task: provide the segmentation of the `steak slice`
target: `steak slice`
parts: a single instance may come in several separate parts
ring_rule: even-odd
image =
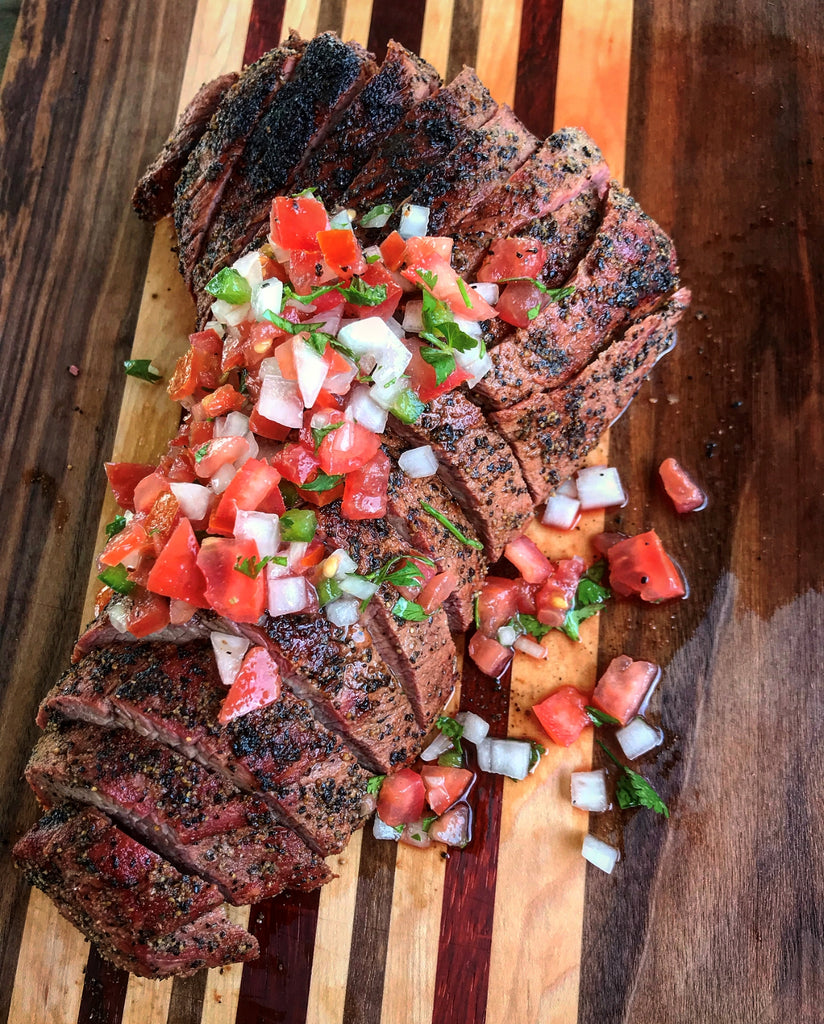
[[[153,163],[148,167],[138,182],[132,197],[132,205],[139,217],[154,222],[172,212],[175,185],[181,175],[191,153],[204,134],[219,104],[228,90],[238,80],[238,73],[232,72],[204,84],[182,112],[171,134]]]
[[[87,908],[97,922],[109,930],[140,942],[169,933],[221,904],[224,900],[217,888],[194,875],[184,874],[119,829],[98,809],[67,804],[53,808],[14,846],[13,857],[30,882],[50,895],[57,893]]]
[[[523,125],[508,106],[504,105],[482,126],[471,130],[457,146],[430,171],[408,198],[410,202],[430,208],[427,234],[435,236],[452,234],[459,220],[482,203],[499,181],[516,171],[537,149],[538,141]]]
[[[49,730],[40,738],[26,769],[26,779],[42,803],[48,806],[68,799],[95,806],[185,872],[201,876],[216,886],[230,903],[243,906],[276,895],[286,888],[312,890],[331,878],[325,864],[292,832],[276,822],[262,799],[243,794],[207,768],[132,731],[100,728],[86,723],[70,723]]]
[[[321,144],[310,153],[301,171],[293,177],[292,186],[294,191],[315,186],[328,209],[333,208],[359,171],[386,137],[413,106],[437,91],[441,83],[439,75],[431,65],[392,39],[388,44],[386,58],[377,73],[366,85],[345,113],[340,122]]]
[[[614,341],[587,367],[563,386],[550,392],[534,394],[518,404],[490,415],[490,419],[511,444],[517,456],[535,502],[541,502],[584,461],[603,433],[623,412],[656,362],[675,344],[675,326],[690,302],[690,291],[681,288],[663,308],[630,327],[624,336]]]
[[[431,445],[439,463],[439,474],[447,488],[464,510],[477,535],[483,543],[486,556],[492,563],[500,557],[507,542],[520,531],[532,514],[533,503],[512,449],[487,421],[482,411],[459,391],[451,391],[433,400],[414,425],[393,421],[392,428],[396,434],[415,445]]]
[[[437,476],[415,479],[408,477],[392,458],[387,497],[387,522],[409,545],[434,560],[439,571],[451,570],[458,578],[458,587],[443,605],[452,633],[464,633],[473,622],[475,594],[479,593],[487,570],[487,563],[482,552],[461,542],[456,536],[424,510],[422,501],[442,511],[465,535],[474,538],[474,530],[463,511]],[[405,447],[395,439],[387,438],[383,446],[389,455],[396,458]]]
[[[585,132],[578,128],[564,128],[549,136],[538,151],[512,175],[493,189],[482,204],[464,216],[457,226],[458,233],[453,251],[453,266],[463,276],[472,276],[479,266],[488,247],[494,239],[517,234],[529,224],[554,212],[588,188],[594,187],[601,193],[605,192],[609,178],[609,171],[598,148]]]
[[[490,407],[501,408],[519,402],[528,394],[557,387],[575,375],[608,340],[631,323],[654,311],[678,284],[677,256],[672,241],[627,192],[613,181],[606,202],[604,217],[594,242],[569,283],[576,289],[571,295],[547,306],[527,328],[520,329],[490,352],[494,367],[476,387],[476,394]]]
[[[180,272],[191,290],[195,268],[211,224],[221,204],[224,191],[249,136],[264,111],[284,84],[293,75],[306,43],[293,33],[281,46],[267,53],[244,71],[222,99],[211,123],[187,161],[176,187],[173,206],[174,220],[177,237]]]
[[[449,85],[442,88],[434,95],[420,102],[408,112],[393,131],[383,139],[381,145],[354,179],[341,200],[342,205],[365,213],[378,204],[396,205],[413,191],[431,168],[455,148],[466,136],[469,131],[482,125],[496,112],[497,105],[472,69],[465,68]]]
[[[424,732],[428,730],[452,693],[456,680],[456,654],[445,613],[440,608],[422,623],[406,620],[392,613],[399,595],[391,584],[384,584],[370,601],[363,614],[363,620],[378,651],[404,688],[418,722]],[[364,575],[375,572],[393,559],[410,557],[415,554],[400,538],[385,520],[347,520],[341,515],[339,502],[335,502],[317,511],[319,531],[330,546],[344,548],[357,564],[358,573]]]
[[[51,720],[78,719],[108,726],[130,728],[170,746],[215,771],[242,790],[260,795],[284,824],[296,831],[315,851],[324,855],[342,850],[353,830],[361,825],[361,805],[368,775],[337,739],[315,720],[308,706],[284,689],[279,700],[222,726],[216,721],[226,691],[219,679],[210,646],[202,641],[183,646],[148,643],[96,649],[64,674],[42,703],[38,718],[42,728]]]
[[[293,75],[279,90],[254,127],[221,198],[219,208],[209,227],[207,240],[192,278],[201,316],[207,311],[212,296],[202,294],[205,286],[215,273],[243,251],[268,224],[272,199],[283,191],[291,179],[300,174],[311,150],[320,144],[376,71],[371,55],[356,43],[343,44],[333,33],[324,33],[309,42]]]

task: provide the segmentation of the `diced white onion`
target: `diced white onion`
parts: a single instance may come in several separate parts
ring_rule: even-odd
[[[213,315],[216,320],[229,326],[237,326],[248,318],[251,312],[251,304],[248,302],[240,305],[236,305],[229,303],[224,300],[217,299],[212,303],[211,310]]]
[[[394,828],[386,824],[376,813],[373,822],[373,827],[372,829],[374,838],[381,840],[389,840],[398,841],[400,837],[399,832]]]
[[[306,408],[311,408],[314,404],[326,379],[328,367],[323,357],[319,355],[303,340],[296,339],[293,345],[294,358],[298,381],[298,386]]]
[[[396,378],[384,384],[375,383],[370,390],[370,395],[373,400],[383,408],[389,410],[395,404],[399,397],[407,388],[409,384],[409,380],[405,375],[401,375]]]
[[[382,259],[382,254],[378,245],[371,245],[363,249],[363,256],[368,261],[370,257],[374,257],[373,262],[377,262],[377,259]],[[372,227],[385,226],[386,221],[381,224],[374,223],[371,221],[367,226]],[[390,215],[386,214],[386,220],[388,220]]]
[[[578,500],[578,492],[576,483],[574,477],[569,477],[556,489],[555,494],[563,495]]]
[[[302,302],[292,296],[285,304],[286,309],[290,307],[302,313],[308,313],[313,311],[314,307],[311,303]]]
[[[385,322],[386,322],[387,326],[397,338],[402,339],[405,337],[405,333],[401,324],[393,317],[388,317]]]
[[[652,725],[640,716],[633,719],[624,727],[616,731],[615,735],[627,759],[634,760],[661,745],[664,738],[663,731],[659,728]]]
[[[205,486],[195,483],[171,482],[170,490],[179,503],[182,514],[188,519],[195,521],[199,521],[205,518],[211,506],[214,492]]]
[[[544,525],[562,530],[569,530],[573,528],[580,516],[580,503],[577,499],[556,493],[548,498],[541,521]]]
[[[339,331],[338,338],[355,356],[372,355],[378,364],[387,364],[391,361],[401,363],[399,372],[403,370],[411,359],[411,354],[400,341],[384,320],[375,316],[370,316],[344,324]]]
[[[257,320],[263,320],[266,312],[278,315],[281,313],[283,302],[283,282],[276,278],[272,278],[265,281],[254,291],[252,299],[252,310]]]
[[[405,331],[413,333],[420,333],[423,329],[422,309],[423,305],[422,300],[410,300],[405,306],[402,326]]]
[[[514,642],[513,646],[517,650],[533,658],[540,659],[546,659],[548,650],[536,641],[526,636],[519,636]]]
[[[402,238],[407,239],[414,237],[422,237],[427,235],[430,212],[430,208],[410,203],[406,203],[401,207],[400,224],[398,229]]]
[[[236,466],[232,464],[225,464],[216,470],[210,479],[209,485],[215,494],[222,494],[230,484],[237,472]]]
[[[270,615],[274,617],[302,612],[311,602],[306,579],[298,576],[273,578],[270,574],[267,578],[268,588],[268,610]]]
[[[428,762],[436,760],[440,756],[453,748],[453,744],[451,739],[443,733],[439,732],[428,746],[424,749],[420,755],[421,759]]]
[[[357,571],[357,565],[345,549],[338,548],[324,561],[324,575],[340,580],[346,576]],[[327,567],[332,571],[327,572]]]
[[[463,726],[463,734],[462,739],[466,740],[476,745],[476,746],[485,740],[489,731],[489,725],[486,721],[476,714],[472,712],[460,712],[454,716],[458,722]]]
[[[216,661],[219,674],[224,685],[231,686],[242,664],[243,658],[250,646],[250,642],[247,638],[215,631],[210,634],[210,638]]]
[[[404,451],[398,458],[398,465],[406,475],[413,479],[426,478],[436,475],[438,469],[438,461],[431,446],[427,445]]]
[[[223,324],[216,320],[209,320],[204,326],[204,330],[214,330],[218,335],[221,340],[223,340],[225,333],[225,328]]]
[[[626,497],[616,468],[603,466],[594,466],[582,469],[578,471],[576,483],[582,510],[589,510],[625,504]]]
[[[300,567],[299,564],[304,557],[309,546],[308,542],[300,542],[294,541],[289,544],[287,551],[288,564],[290,568],[294,569]]]
[[[288,564],[288,549],[275,553],[280,557],[287,557],[287,564],[283,565],[273,562],[268,563],[265,568],[267,582],[267,586],[271,585],[271,581],[283,578],[293,574],[293,570]]]
[[[477,282],[470,285],[473,290],[490,305],[496,305],[500,296],[500,289],[498,284],[493,282]]]
[[[107,607],[107,614],[111,624],[117,632],[122,633],[128,632],[127,618],[131,602],[127,599],[122,600],[112,600]]]
[[[456,315],[455,322],[462,332],[472,338],[477,340],[481,340],[483,332],[479,322],[464,319]]]
[[[350,575],[343,578],[340,582],[340,587],[343,592],[361,600],[368,600],[379,590],[377,585],[357,575]]]
[[[278,361],[275,357],[267,357],[261,361],[258,371],[258,375],[261,380],[269,375],[280,379],[282,375]]]
[[[330,217],[329,224],[330,229],[350,229],[355,216],[355,210],[343,209],[336,212]]]
[[[247,449],[234,463],[235,467],[239,468],[252,458],[256,458],[259,453],[259,444],[254,434],[250,431],[243,436],[247,443]]]
[[[606,873],[611,874],[615,865],[620,858],[620,851],[591,835],[587,835],[584,839],[582,849],[582,854],[585,859]]]
[[[502,739],[494,739],[487,737],[477,747],[478,766],[481,770],[496,774],[504,775],[517,780],[525,779],[529,772],[531,753],[531,745],[527,742],[518,740]]]
[[[432,844],[432,840],[424,826],[423,818],[419,820],[405,825],[401,834],[400,841],[404,844],[420,848],[429,848]]]
[[[253,290],[263,284],[262,267],[259,251],[255,250],[247,253],[237,259],[232,266],[237,271],[247,280]]]
[[[236,516],[234,530],[234,536],[239,539],[250,539],[256,543],[259,559],[274,556],[279,548],[279,515],[272,513],[267,513],[238,509]]]
[[[513,646],[519,635],[518,631],[513,626],[505,625],[498,629],[497,634],[497,640],[502,646],[509,647]]]
[[[343,305],[341,304],[333,309],[321,312],[313,313],[312,322],[320,324],[318,330],[336,337],[341,325]]]
[[[304,404],[296,382],[268,375],[262,379],[260,394],[257,405],[258,412],[265,418],[285,426],[299,428],[303,425],[303,416]]]
[[[233,411],[226,415],[215,418],[213,434],[215,438],[236,436],[243,437],[249,432],[249,417],[237,411]]]
[[[364,385],[359,385],[351,391],[348,406],[354,420],[375,433],[382,434],[385,429],[388,415],[388,411],[375,402],[368,387]]]
[[[606,786],[606,776],[603,768],[586,772],[572,772],[571,777],[571,802],[574,807],[591,812],[603,812],[609,809],[609,803]]]
[[[360,602],[353,597],[341,597],[327,604],[324,609],[326,616],[333,625],[340,627],[350,626],[358,622]]]
[[[492,359],[487,351],[481,356],[481,349],[477,347],[466,351],[454,351],[453,354],[457,365],[471,375],[466,384],[471,390],[492,368]]]

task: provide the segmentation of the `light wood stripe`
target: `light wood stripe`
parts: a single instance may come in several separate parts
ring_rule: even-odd
[[[204,995],[201,1024],[234,1024],[236,1015],[243,969],[243,964],[237,963],[221,969],[213,969],[209,971]],[[251,908],[225,906],[227,915],[233,923],[243,927],[248,927]],[[146,1018],[148,1023],[153,1018]]]
[[[287,0],[285,5],[281,38],[285,39],[288,35],[290,30],[294,29],[302,38],[311,39],[316,34],[320,9],[320,0]]]
[[[167,1021],[174,980],[170,979],[158,981],[130,976],[126,994],[121,1024],[145,1024],[149,1021],[163,1022]]]
[[[478,75],[499,103],[514,104],[522,6],[521,0],[514,0],[503,5],[494,0],[483,0],[476,67]]]
[[[424,17],[420,55],[437,69],[442,78],[446,77],[449,58],[454,6],[454,0],[427,0]]]
[[[373,4],[372,0],[348,0],[345,10],[342,33],[342,38],[347,41],[354,40],[366,46],[369,34],[369,29],[372,17]]]

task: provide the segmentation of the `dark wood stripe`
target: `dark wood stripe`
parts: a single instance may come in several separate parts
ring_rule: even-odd
[[[21,5],[19,0],[0,0],[0,76],[2,74],[10,48]]]
[[[514,108],[516,113],[531,131],[542,138],[552,133],[554,122],[554,110],[563,0],[523,0]]]
[[[394,842],[374,839],[368,824],[363,835],[344,1012],[344,1021],[348,1024],[380,1024],[386,959],[394,882],[394,871],[398,847]]]
[[[251,909],[249,928],[260,944],[260,958],[244,965],[235,1024],[305,1024],[313,958],[319,896],[319,890],[309,893],[296,893],[260,903]]]
[[[208,977],[208,971],[202,970],[187,978],[174,978],[171,997],[167,1017],[167,1024],[200,1024],[203,1008],[203,1003]]]
[[[455,0],[451,26],[449,54],[445,79],[449,81],[461,71],[463,65],[476,67],[481,15],[483,4],[482,0]]]
[[[466,849],[449,854],[445,875],[432,1024],[453,1024],[457,1021],[471,1021],[475,1024],[485,1024],[486,1014],[503,790],[503,777],[480,772],[473,789],[471,801],[474,812],[473,839]],[[473,711],[490,722],[492,735],[505,736],[508,716],[509,696],[509,672],[499,687],[493,687],[488,678],[480,674],[470,659],[465,657],[461,685],[461,710]],[[471,956],[466,952],[470,942]]]
[[[317,31],[320,33],[330,31],[337,33],[338,35],[342,34],[346,2],[345,4],[345,0],[321,0],[319,10]]]
[[[119,1024],[122,1017],[129,977],[128,972],[115,967],[101,957],[96,948],[92,945],[89,955],[80,1006],[76,1024]]]
[[[385,56],[388,40],[393,39],[415,52],[420,50],[425,9],[425,0],[391,0],[375,0],[373,9],[367,48],[375,54],[378,61],[382,61]]]
[[[244,53],[243,61],[244,65],[252,63],[264,53],[278,45],[282,35],[285,6],[285,0],[253,0]]]

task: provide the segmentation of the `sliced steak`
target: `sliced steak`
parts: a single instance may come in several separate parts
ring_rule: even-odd
[[[155,936],[167,934],[221,904],[224,899],[216,887],[193,875],[184,874],[119,829],[98,809],[65,804],[48,812],[14,847],[13,857],[30,882],[47,893],[58,892],[86,907],[104,927],[143,942]]]
[[[407,425],[393,420],[392,428],[395,433],[414,445],[431,445],[439,463],[439,475],[454,498],[463,508],[477,535],[483,543],[486,556],[492,563],[500,557],[507,542],[520,531],[532,514],[533,504],[519,466],[510,446],[487,421],[482,411],[459,391],[452,391],[432,401],[416,423]]]
[[[386,58],[375,76],[370,80],[345,113],[340,122],[321,144],[310,153],[304,167],[292,180],[292,190],[297,191],[307,187],[315,187],[329,210],[335,206],[358,172],[373,154],[384,138],[393,130],[412,107],[435,92],[441,83],[438,73],[425,61],[394,41],[389,41]]]
[[[412,548],[423,553],[435,561],[439,571],[452,570],[458,579],[458,587],[443,605],[452,633],[464,633],[473,622],[475,594],[479,593],[487,570],[487,562],[482,552],[462,542],[423,508],[423,501],[444,513],[451,522],[467,536],[474,538],[474,530],[464,513],[438,477],[413,479],[404,474],[393,458],[388,485],[387,522]],[[405,447],[395,439],[387,438],[384,447],[391,456],[397,457]]]
[[[484,202],[467,214],[457,226],[458,235],[453,252],[453,264],[458,272],[471,277],[479,266],[488,247],[494,239],[517,234],[534,221],[545,217],[574,199],[584,190],[594,187],[604,193],[609,179],[609,171],[598,148],[581,128],[564,128],[548,137],[539,150],[511,176],[491,190]]]
[[[506,179],[536,151],[539,142],[523,125],[508,106],[504,105],[483,126],[471,130],[448,155],[437,163],[408,198],[409,202],[428,207],[430,211],[427,233],[434,236],[451,234],[460,220],[483,202],[501,179]]]
[[[565,385],[552,391],[533,395],[511,407],[490,415],[490,419],[511,444],[517,456],[535,502],[541,502],[584,461],[603,433],[627,406],[654,365],[675,343],[675,326],[690,302],[689,290],[681,288],[663,308],[630,327],[624,336],[613,342],[587,367]]]
[[[202,316],[212,296],[202,294],[204,287],[215,273],[243,251],[268,224],[272,199],[283,191],[289,181],[300,174],[311,150],[320,144],[376,71],[371,55],[356,43],[343,44],[333,33],[324,33],[308,43],[294,73],[274,97],[251,132],[243,152],[221,197],[219,209],[209,228],[207,240],[192,279]]]
[[[306,43],[293,33],[281,46],[267,53],[244,71],[223,98],[209,127],[191,154],[176,187],[173,207],[178,246],[180,272],[191,289],[194,271],[212,221],[220,208],[224,191],[249,136],[264,111],[294,72]]]
[[[218,887],[229,902],[242,906],[277,895],[286,888],[312,890],[332,877],[324,862],[293,832],[276,823],[263,800],[243,794],[209,769],[135,732],[102,728],[86,723],[70,723],[48,730],[40,739],[26,769],[27,781],[45,806],[68,800],[94,805],[181,870],[203,877]]]
[[[455,650],[445,613],[440,609],[423,622],[408,621],[392,613],[399,595],[393,586],[385,583],[371,600],[363,613],[363,621],[379,653],[403,686],[421,728],[426,732],[451,695],[456,679]],[[319,532],[330,546],[345,548],[356,563],[360,574],[366,575],[377,571],[392,559],[408,557],[414,554],[385,520],[347,520],[340,513],[339,503],[335,502],[318,511]]]
[[[353,757],[328,730],[316,722],[308,706],[285,689],[278,701],[222,726],[216,721],[226,691],[219,679],[209,644],[201,642],[182,646],[146,643],[97,649],[66,672],[42,704],[37,720],[43,728],[50,720],[64,718],[133,729],[170,746],[219,773],[242,790],[260,795],[284,824],[298,832],[314,850],[325,855],[340,850],[361,822],[361,804],[368,776]]]
[[[678,283],[677,257],[672,241],[625,190],[613,182],[607,198],[603,220],[594,242],[569,282],[575,289],[571,295],[547,306],[528,327],[520,329],[491,351],[493,368],[476,388],[476,393],[487,405],[498,409],[518,402],[532,392],[557,387],[575,375],[613,336],[658,307]]]
[[[172,212],[175,185],[181,175],[191,153],[204,134],[219,104],[228,90],[238,80],[238,73],[232,72],[204,84],[185,108],[161,151],[139,180],[132,197],[133,208],[142,219],[154,222]]]
[[[116,595],[105,610],[91,623],[85,629],[78,639],[72,653],[72,663],[78,662],[94,649],[120,644],[134,645],[144,642],[146,638],[139,638],[127,631],[123,633],[112,624],[107,611],[119,601]],[[220,630],[223,622],[211,613],[203,611],[195,613],[184,625],[169,625],[151,635],[151,641],[181,644],[189,643],[194,640],[207,639],[214,629]],[[236,627],[223,631],[236,632]]]
[[[396,205],[413,192],[431,168],[455,148],[472,129],[480,127],[496,112],[497,105],[472,69],[465,68],[450,84],[412,108],[386,138],[352,182],[340,203],[364,214],[378,204]]]

